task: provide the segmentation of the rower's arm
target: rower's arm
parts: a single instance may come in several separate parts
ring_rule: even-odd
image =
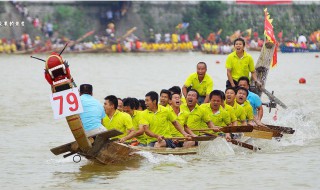
[[[136,136],[135,134],[136,137],[144,134],[145,130],[144,126],[146,125],[141,125],[143,124],[139,125],[139,128],[136,132]]]
[[[235,86],[231,73],[231,69],[227,69],[227,77],[232,87],[236,87]]]
[[[177,130],[186,137],[190,135],[184,131],[184,130],[181,126],[177,121],[173,121],[172,123]]]
[[[120,139],[121,144],[122,143],[136,136],[136,134],[135,130],[131,129],[133,130],[128,130],[127,133],[128,135]]]
[[[210,122],[207,122],[208,128],[214,129],[213,130],[213,131],[218,132],[220,131],[219,127],[215,126],[212,121],[208,121]]]
[[[184,85],[183,84],[182,91],[183,95],[186,99],[187,95],[187,87]]]
[[[246,126],[247,125],[247,121],[245,120],[240,122],[242,123],[241,124],[242,126]]]
[[[189,134],[194,137],[198,136],[197,135],[193,133],[193,131],[186,125],[184,125],[184,130]]]
[[[157,138],[157,140],[160,136],[150,131],[149,126],[150,125],[144,125],[144,129],[146,134],[147,135],[151,137]]]

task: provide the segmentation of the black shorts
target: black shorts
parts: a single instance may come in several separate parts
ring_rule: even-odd
[[[166,147],[171,148],[176,148],[177,147],[175,143],[170,139],[165,139],[166,145]],[[153,147],[154,147],[154,146],[157,141],[155,141],[150,143],[149,142],[148,146]]]

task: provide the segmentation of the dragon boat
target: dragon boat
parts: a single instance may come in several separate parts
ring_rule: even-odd
[[[139,160],[143,157],[137,152],[146,151],[158,154],[171,154],[176,155],[197,154],[198,150],[198,147],[183,148],[157,148],[133,146],[120,143],[114,140],[114,137],[123,134],[117,130],[111,130],[87,137],[85,133],[79,113],[70,114],[65,117],[69,127],[75,139],[75,141],[51,149],[51,152],[56,155],[64,154],[63,157],[74,155],[73,160],[77,157],[81,159],[81,155],[91,161],[103,164],[124,163],[131,160]],[[68,44],[67,44],[59,54],[54,52],[45,60],[31,56],[31,57],[45,62],[45,70],[44,75],[51,88],[52,94],[68,92],[73,97],[74,101],[77,97],[78,90],[70,71],[68,62],[63,59],[61,55]],[[220,128],[223,133],[236,133],[243,132],[249,136],[259,138],[272,139],[272,137],[281,137],[283,132],[291,134],[295,132],[292,128],[277,126],[269,126],[265,127],[261,126],[232,126]],[[193,139],[175,138],[175,140],[184,141],[188,140],[199,141],[208,141],[216,139],[217,136],[207,131],[208,129],[201,129],[206,136],[191,137]],[[259,148],[243,142],[233,139],[231,142],[242,147],[257,151]],[[266,77],[267,71],[266,69],[261,69],[261,64],[256,67],[262,82],[263,77]],[[270,57],[273,46],[267,47],[264,53],[265,54],[269,53]],[[267,57],[259,59],[258,63],[263,63],[268,62]]]

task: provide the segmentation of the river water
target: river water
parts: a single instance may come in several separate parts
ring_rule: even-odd
[[[320,174],[320,161],[319,157],[320,147],[319,115],[320,111],[319,95],[320,89],[320,58],[315,58],[316,53],[286,54],[278,53],[278,66],[269,72],[266,89],[275,91],[275,95],[288,106],[287,110],[280,108],[270,113],[265,109],[263,122],[267,123],[290,127],[297,131],[292,135],[285,135],[280,142],[273,140],[254,140],[250,142],[262,149],[256,153],[227,143],[222,138],[203,145],[198,155],[188,156],[162,156],[145,152],[141,154],[146,158],[138,162],[106,166],[92,163],[83,158],[80,163],[74,163],[71,157],[65,158],[53,155],[49,149],[74,140],[67,123],[64,119],[54,120],[49,98],[50,88],[43,76],[44,63],[31,58],[27,55],[0,55],[0,69],[0,121],[1,131],[0,164],[1,168],[0,181],[1,189],[232,189],[320,189],[318,178]],[[127,54],[81,54],[75,55],[65,54],[64,59],[68,60],[72,74],[77,84],[90,83],[94,86],[94,96],[102,102],[105,96],[113,94],[122,98],[129,96],[143,98],[146,93],[152,90],[156,91],[176,85],[182,86],[185,79],[191,72],[195,72],[197,62],[202,61],[208,63],[208,72],[214,80],[214,88],[224,90],[226,71],[224,67],[226,55],[209,55],[190,52],[191,53]],[[302,84],[297,83],[300,77],[306,78],[307,84]],[[260,52],[250,52],[256,61]],[[47,55],[36,55],[45,60]],[[263,95],[263,102],[268,99]],[[277,114],[277,121],[272,119]]]

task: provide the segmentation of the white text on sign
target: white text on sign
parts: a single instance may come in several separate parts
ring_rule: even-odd
[[[66,117],[72,115],[78,114],[83,112],[83,110],[81,102],[79,93],[78,88],[71,88],[73,89],[66,90],[59,92],[53,93],[50,97],[51,104],[54,114],[54,118],[57,119]]]

